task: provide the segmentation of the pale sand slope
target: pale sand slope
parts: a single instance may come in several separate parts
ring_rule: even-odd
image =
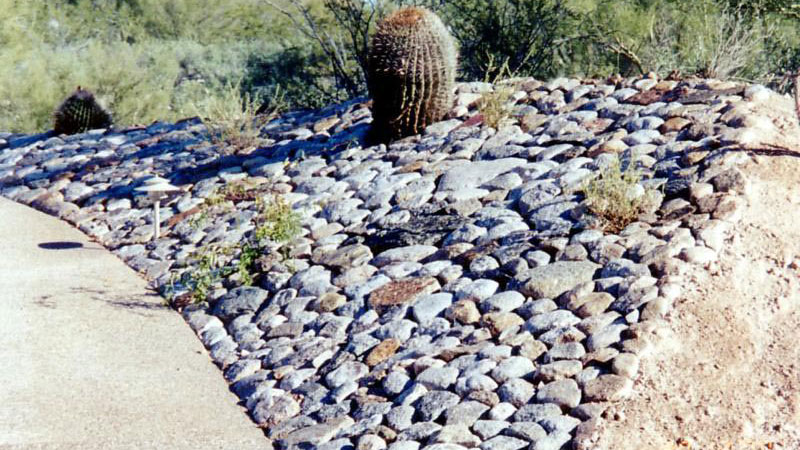
[[[608,421],[601,422],[599,443],[593,448],[651,450],[684,449],[716,450],[795,449],[800,448],[800,153],[778,151],[760,155],[741,169],[752,182],[741,221],[733,228],[733,236],[708,272],[694,268],[684,284],[684,294],[658,333],[660,342],[643,361],[641,373],[631,399],[610,412]],[[777,145],[787,147],[800,145],[793,113],[784,111],[781,120],[774,120],[780,130],[768,140]]]
[[[259,449],[268,445],[263,433],[252,424],[191,330],[174,311],[162,307],[162,299],[146,290],[146,283],[114,256],[62,221],[0,198],[0,449]],[[81,242],[82,248],[55,250],[42,249],[37,244],[58,241]]]

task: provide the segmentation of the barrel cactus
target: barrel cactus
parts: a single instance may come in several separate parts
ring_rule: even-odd
[[[372,108],[373,120],[371,135],[374,140],[383,142],[418,133],[431,123],[441,120],[452,107],[455,78],[458,57],[455,41],[438,16],[425,8],[411,7],[401,9],[391,14],[378,24],[377,30],[371,41],[368,63],[368,86],[373,102]]]
[[[64,100],[54,113],[54,130],[56,134],[72,134],[84,132],[88,130],[109,127],[112,123],[112,119],[110,113],[100,106],[91,92],[78,86],[76,90],[68,97]]]

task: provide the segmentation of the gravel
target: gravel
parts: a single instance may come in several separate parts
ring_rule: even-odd
[[[264,146],[251,154],[219,158],[219,150],[207,143],[206,127],[197,120],[55,138],[8,135],[0,139],[0,194],[63,218],[108,247],[177,304],[257,424],[268,425],[276,447],[392,449],[559,449],[570,441],[581,419],[566,414],[590,409],[591,402],[619,401],[629,396],[639,363],[631,325],[665,316],[679,291],[659,279],[681,272],[686,264],[713,267],[735,220],[749,181],[735,165],[747,158],[720,158],[704,137],[669,129],[686,109],[680,100],[691,92],[709,94],[709,103],[692,106],[710,117],[712,105],[749,100],[709,91],[714,82],[687,81],[666,106],[642,104],[637,95],[661,82],[668,91],[674,82],[630,78],[617,85],[563,79],[544,84],[529,79],[515,96],[522,123],[495,130],[464,122],[487,87],[480,83],[460,84],[457,101],[466,115],[431,125],[421,137],[368,148],[362,141],[370,114],[360,99],[321,110],[288,113],[263,126]],[[664,185],[668,200],[661,209],[615,234],[595,229],[579,187],[601,167],[639,153],[642,177],[639,187]],[[266,223],[256,198],[270,199],[279,193],[298,219],[300,232],[287,242],[255,242],[256,231]],[[162,236],[152,243],[151,202],[134,191],[147,174],[159,174],[183,190],[162,203]],[[250,263],[242,256],[246,245],[259,245],[258,257]],[[710,152],[701,163],[682,149]],[[733,125],[715,122],[721,134],[734,132]]]

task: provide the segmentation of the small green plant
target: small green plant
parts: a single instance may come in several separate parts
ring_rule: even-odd
[[[288,242],[296,238],[299,234],[301,230],[301,222],[299,214],[292,210],[291,206],[280,196],[274,195],[268,204],[261,198],[257,200],[258,207],[259,211],[258,224],[254,235],[257,242],[268,240],[277,243],[283,243]]]
[[[221,256],[229,254],[232,249],[216,245],[208,245],[197,250],[194,257],[194,264],[191,265],[192,268],[181,275],[179,282],[189,290],[189,296],[193,302],[198,303],[205,301],[213,285],[232,273],[233,269],[225,265],[222,260]],[[174,292],[174,286],[170,290]]]
[[[254,281],[253,273],[255,269],[257,261],[261,254],[261,250],[259,247],[246,243],[241,246],[239,258],[236,267],[236,271],[242,284],[248,286],[252,285]]]
[[[201,302],[206,300],[210,287],[218,280],[217,269],[217,254],[212,252],[202,254],[194,267],[189,271],[185,272],[181,282],[189,288],[195,302]]]
[[[202,211],[189,217],[188,220],[188,226],[193,230],[198,230],[203,228],[206,224],[208,220],[209,215],[208,214],[207,209],[203,208]]]
[[[633,166],[632,161],[627,169],[623,170],[619,161],[615,161],[607,167],[595,178],[585,183],[582,189],[585,195],[585,204],[590,212],[599,219],[601,227],[605,230],[614,233],[618,232],[637,219],[639,215],[653,209],[659,199],[658,193],[653,190],[642,190],[640,185],[641,175]]]

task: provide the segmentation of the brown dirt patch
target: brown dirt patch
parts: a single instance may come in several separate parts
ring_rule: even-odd
[[[775,155],[760,154],[742,168],[752,181],[742,218],[720,255],[720,260],[707,271],[697,269],[684,281],[683,294],[657,334],[660,338],[652,354],[645,358],[631,399],[608,413],[609,419],[600,423],[600,439],[595,449],[737,449],[800,449],[800,271],[800,155],[788,151]],[[796,126],[782,114],[771,118],[777,129],[768,141],[784,147],[800,144]]]

